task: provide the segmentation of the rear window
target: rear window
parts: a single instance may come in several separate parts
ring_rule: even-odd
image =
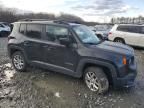
[[[38,24],[27,24],[26,31],[26,36],[30,37],[31,38],[41,39],[42,31],[42,25]]]
[[[23,34],[25,34],[26,26],[26,24],[22,24],[21,23],[19,32]],[[13,28],[12,26],[11,30]]]

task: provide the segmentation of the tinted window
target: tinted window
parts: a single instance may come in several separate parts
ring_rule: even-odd
[[[27,24],[27,29],[26,34],[28,37],[40,39],[42,34],[42,25],[34,24]]]
[[[20,31],[19,29],[20,33],[25,34],[26,26],[26,24],[21,24],[20,27]],[[11,29],[14,27],[10,26],[13,27]]]
[[[144,34],[144,27],[141,27],[141,33]]]
[[[68,29],[63,27],[51,26],[47,25],[46,28],[46,38],[48,41],[59,42],[59,38],[63,38],[68,37],[69,31],[68,33]]]
[[[127,32],[136,33],[140,33],[140,27],[138,26],[127,26],[128,30],[127,28]]]
[[[140,26],[118,26],[117,30],[120,31],[128,32],[135,33],[140,33],[140,28],[141,30]]]
[[[117,30],[119,31],[123,31],[128,32],[128,26],[118,26]]]

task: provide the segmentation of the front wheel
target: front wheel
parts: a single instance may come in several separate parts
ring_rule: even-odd
[[[109,87],[109,82],[107,77],[101,68],[95,67],[90,67],[86,69],[85,72],[84,76],[84,80],[87,86],[90,90],[99,94],[102,93],[106,93],[104,92],[108,91]]]
[[[19,51],[15,52],[12,56],[12,63],[14,67],[17,71],[21,71],[21,72],[26,70],[27,65],[26,62],[24,55]]]

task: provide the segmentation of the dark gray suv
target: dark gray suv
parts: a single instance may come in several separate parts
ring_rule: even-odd
[[[83,77],[86,84],[89,89],[97,93],[103,93],[107,91],[111,84],[114,88],[125,87],[130,87],[134,85],[134,81],[137,73],[136,70],[136,66],[134,54],[134,50],[130,47],[119,43],[115,43],[106,41],[100,41],[90,29],[87,26],[80,24],[64,22],[65,21],[38,21],[29,20],[23,21],[15,22],[12,32],[8,38],[8,52],[13,64],[14,68],[18,71],[25,71],[28,66],[31,65],[44,68],[69,75],[79,78]]]

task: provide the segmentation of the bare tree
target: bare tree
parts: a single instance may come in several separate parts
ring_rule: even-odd
[[[57,17],[57,19],[71,21],[75,21],[82,22],[83,20],[83,19],[77,16],[70,14],[61,13],[60,16]]]
[[[138,17],[132,17],[134,18],[130,17],[122,17],[118,18],[120,17],[113,19],[114,18],[111,19],[111,23],[114,22],[112,23],[125,24],[137,24],[144,23],[144,17],[140,16]]]

